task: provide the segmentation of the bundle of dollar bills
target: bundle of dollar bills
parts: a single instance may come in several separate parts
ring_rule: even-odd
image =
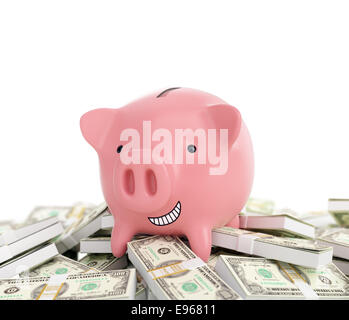
[[[159,299],[189,300],[198,299],[213,299],[234,300],[240,298],[238,294],[233,290],[213,271],[194,254],[178,237],[166,236],[154,236],[134,241],[128,243],[128,257],[144,279],[152,293]]]
[[[134,299],[136,291],[136,274],[134,268],[125,269],[127,265],[127,257],[115,258],[110,254],[104,257],[87,257],[81,262],[77,261],[78,254],[70,249],[77,249],[82,238],[90,236],[101,229],[101,215],[106,209],[105,201],[100,206],[87,206],[81,203],[71,206],[43,206],[35,207],[26,220],[20,223],[6,221],[0,222],[0,283],[3,289],[0,299]],[[86,263],[87,259],[98,261],[98,268],[90,266]],[[137,291],[145,292],[145,286]],[[62,256],[57,248],[61,249]],[[51,293],[56,289],[56,294]],[[85,276],[76,274],[86,274]],[[91,276],[92,273],[97,275]]]
[[[240,221],[240,228],[245,229],[263,232],[280,236],[290,237],[311,238],[311,239],[315,237],[315,227],[312,225],[293,216],[286,214],[276,214],[268,216],[240,215],[239,219]]]
[[[104,271],[93,273],[77,273],[69,275],[61,274],[48,277],[34,277],[15,279],[2,279],[0,283],[0,292],[2,292],[0,299],[9,300],[96,300],[103,299],[107,300],[128,299],[134,299],[135,295],[136,281],[136,276],[135,269],[124,269],[126,270]]]
[[[57,248],[52,242],[54,238],[63,232],[62,224],[58,222],[57,218],[53,217],[31,224],[4,231],[0,236],[1,245],[0,246],[0,278],[9,278],[17,275],[22,271],[27,270],[50,259],[58,254]]]
[[[244,299],[287,299],[349,299],[349,279],[332,263],[317,269],[301,267],[278,261],[261,258],[221,255],[218,260],[215,267],[216,272]]]
[[[278,237],[261,233],[254,233],[246,230],[236,229],[229,227],[213,228],[212,235],[212,244],[224,248],[233,250],[244,253],[282,261],[299,265],[315,268],[326,265],[332,261],[332,246],[318,244],[312,240],[304,239],[288,238]]]

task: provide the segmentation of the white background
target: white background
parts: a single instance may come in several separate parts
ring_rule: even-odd
[[[256,171],[252,196],[271,198],[292,208],[311,209],[326,209],[328,197],[349,197],[349,125],[349,1],[179,1],[72,1],[12,1],[0,1],[0,137],[1,141],[0,186],[1,204],[0,219],[24,219],[34,205],[49,204],[65,205],[81,200],[97,203],[103,200],[100,185],[97,155],[80,134],[79,119],[84,112],[97,107],[119,107],[142,95],[155,90],[175,86],[198,88],[219,96],[239,109],[250,131],[254,143]]]

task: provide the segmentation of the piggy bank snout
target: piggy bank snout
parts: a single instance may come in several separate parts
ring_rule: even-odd
[[[115,169],[115,181],[114,179],[115,195],[119,203],[124,207],[130,210],[138,212],[153,212],[164,206],[169,200],[172,192],[171,187],[169,169],[164,165],[160,164],[148,165],[138,164],[122,165],[122,164]]]

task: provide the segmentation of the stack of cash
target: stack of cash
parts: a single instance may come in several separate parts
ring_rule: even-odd
[[[235,300],[240,298],[238,294],[233,290],[213,271],[192,252],[179,238],[170,236],[153,236],[142,239],[128,242],[128,256],[130,260],[142,276],[150,290],[155,295],[157,299],[186,300],[201,299],[205,300],[212,299]]]
[[[138,234],[128,243],[127,254],[118,258],[114,257],[111,250],[111,236],[114,220],[105,202],[98,205],[80,202],[67,206],[39,206],[34,208],[23,222],[5,221],[0,222],[0,299],[58,300],[63,299],[130,299],[143,300],[172,299],[176,300],[205,299],[235,300],[240,299],[349,299],[349,245],[349,233],[346,222],[349,200],[341,199],[329,199],[329,211],[316,211],[300,213],[288,208],[278,209],[274,201],[250,198],[240,216],[240,229],[221,227],[212,229],[212,248],[208,263],[204,262],[191,251],[189,242],[185,237],[161,236]]]
[[[3,292],[0,299],[9,300],[101,300],[134,299],[135,295],[136,276],[134,268],[125,270],[103,271],[92,273],[77,273],[69,275],[56,275],[49,277],[37,277],[14,279],[2,279],[0,283],[0,291]]]
[[[0,236],[0,278],[13,277],[21,272],[46,261],[58,254],[56,246],[52,243],[52,239],[60,235],[63,231],[62,223],[58,222],[57,218],[53,217],[25,226],[5,231]]]
[[[315,269],[302,267],[278,261],[261,258],[251,257],[243,257],[227,255],[221,255],[218,260],[215,267],[216,272],[244,299],[287,299],[349,299],[349,279],[332,263],[321,268]]]
[[[349,275],[349,228],[344,228],[338,227],[336,228],[324,228],[317,231],[317,238],[318,242],[333,247],[333,263],[342,270],[345,274]]]
[[[125,269],[128,265],[127,257],[116,258],[110,254],[102,256],[94,255],[87,255],[79,261],[76,261],[80,253],[76,252],[81,239],[92,235],[99,231],[110,235],[109,231],[101,230],[101,217],[107,207],[104,201],[101,205],[95,206],[78,203],[72,206],[43,206],[35,207],[24,222],[18,223],[10,221],[0,221],[0,289],[3,293],[0,298],[5,300],[18,299],[135,299],[137,293],[140,298],[145,298],[145,287],[141,283],[137,283],[136,270],[131,267]]]
[[[240,215],[240,228],[245,229],[263,232],[279,236],[292,237],[309,238],[313,239],[315,236],[315,228],[314,226],[291,215],[285,214],[275,214],[268,216],[260,216]]]
[[[245,230],[228,227],[214,228],[212,234],[212,244],[219,247],[233,250],[244,253],[251,254],[262,257],[300,265],[313,268],[317,268],[325,265],[331,262],[333,250],[331,246],[318,244],[312,240],[292,238],[280,237],[270,235],[261,233],[255,233]]]

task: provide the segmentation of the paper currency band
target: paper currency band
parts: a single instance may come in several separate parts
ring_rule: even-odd
[[[205,265],[204,261],[197,257],[197,258],[192,259],[185,261],[179,262],[165,266],[154,269],[148,270],[148,271],[151,275],[154,281],[155,280],[161,278],[162,278],[180,273],[190,270],[192,270]]]
[[[291,282],[295,284],[295,285],[307,299],[319,299],[319,297],[317,294],[311,287],[297,270],[297,269],[292,266],[292,265],[282,262],[276,261],[277,264],[283,272],[284,272]]]
[[[52,275],[49,280],[47,284],[45,284],[45,285],[40,293],[36,299],[37,300],[55,300],[63,286],[64,283],[68,275]]]

